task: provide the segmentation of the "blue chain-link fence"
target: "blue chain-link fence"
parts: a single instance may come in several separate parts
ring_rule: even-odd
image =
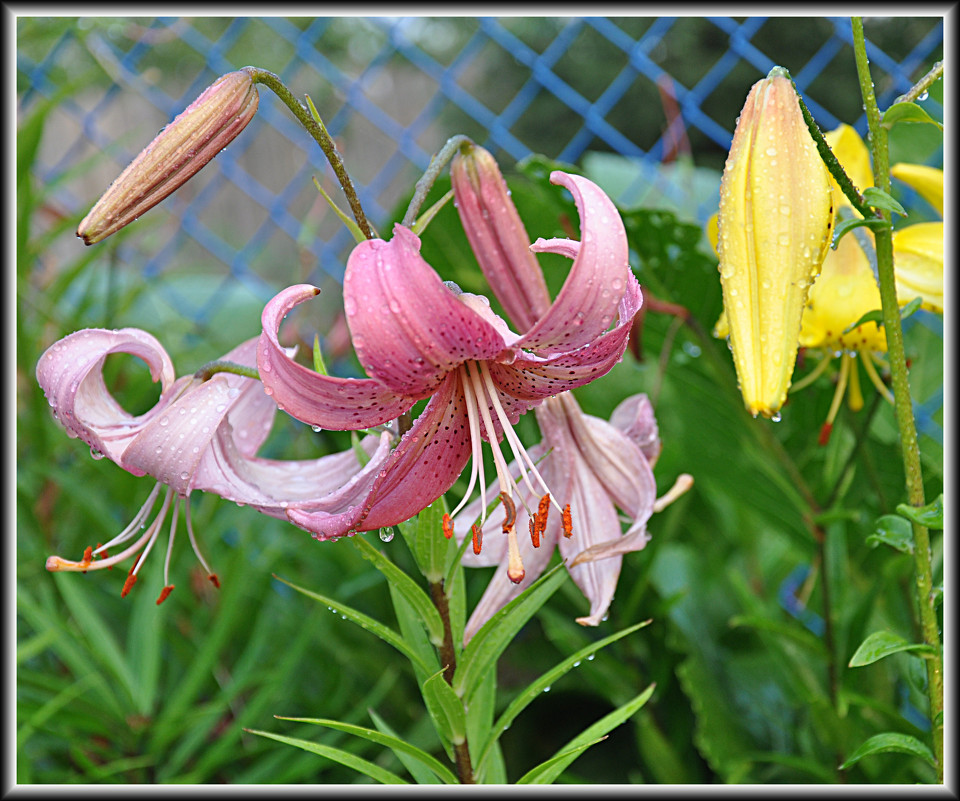
[[[750,85],[777,64],[788,67],[820,126],[827,130],[846,121],[865,133],[847,18],[752,17],[496,18],[140,18],[25,18],[18,20],[18,101],[21,118],[43,101],[57,97],[34,169],[41,184],[59,186],[37,227],[82,214],[145,143],[219,75],[249,63],[276,72],[295,93],[310,95],[339,145],[369,217],[383,227],[439,147],[452,134],[467,133],[507,164],[535,152],[573,164],[606,152],[629,157],[629,179],[617,184],[621,203],[666,203],[700,224],[716,209],[716,183],[739,111]],[[160,281],[156,289],[176,312],[209,327],[235,298],[238,285],[261,303],[280,286],[300,280],[334,284],[342,278],[344,257],[353,240],[318,196],[311,175],[336,196],[337,185],[319,149],[271,94],[262,89],[259,113],[249,128],[197,178],[156,209],[118,243],[114,257],[148,279],[175,274],[204,277],[204,282]],[[868,48],[880,106],[887,106],[943,56],[943,18],[936,17],[867,19]],[[663,167],[687,158],[714,178],[694,193]],[[53,269],[79,246],[69,230],[49,246],[40,269]],[[921,430],[943,439],[936,417],[942,408],[942,393],[919,406]],[[942,166],[942,148],[924,156],[927,163]]]

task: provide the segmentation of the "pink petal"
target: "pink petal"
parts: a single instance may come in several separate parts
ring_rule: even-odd
[[[300,421],[334,430],[354,430],[384,423],[397,417],[414,403],[413,399],[397,395],[373,379],[338,378],[317,373],[293,361],[278,341],[278,330],[283,317],[298,304],[315,296],[320,290],[308,285],[295,285],[284,290],[267,303],[262,314],[263,331],[259,339],[257,360],[260,377],[267,393],[271,395],[279,407]]]
[[[607,330],[628,287],[628,278],[632,276],[628,261],[628,249],[625,231],[616,207],[597,186],[585,178],[556,171],[551,174],[551,182],[567,187],[576,201],[581,220],[581,240],[578,247],[561,240],[539,241],[531,247],[536,251],[575,255],[574,261],[563,287],[549,310],[519,342],[521,347],[548,352],[568,351],[590,343]]]
[[[655,464],[661,449],[661,444],[657,425],[652,405],[645,394],[640,393],[624,399],[614,410],[610,418],[610,424],[622,431],[626,437],[639,446],[652,468]]]
[[[64,426],[71,437],[77,437],[118,464],[123,451],[149,421],[170,402],[174,394],[174,369],[167,353],[153,336],[137,329],[126,328],[120,330],[88,329],[74,332],[48,348],[38,362],[36,374],[55,416]],[[143,415],[133,416],[120,406],[107,389],[103,381],[102,370],[106,356],[116,353],[133,354],[147,363],[154,381],[161,380],[161,396],[156,406]]]
[[[506,349],[506,343],[495,327],[456,296],[420,255],[420,239],[408,229],[396,224],[391,241],[367,240],[357,245],[349,257],[344,280],[344,306],[355,350],[368,375],[399,395],[419,399],[429,396],[444,379],[447,373],[466,360],[496,358]]]
[[[287,513],[288,518],[297,525],[312,532],[320,539],[338,537],[353,530],[366,531],[393,525],[410,518],[435,500],[453,485],[471,454],[465,403],[458,373],[451,373],[433,396],[423,411],[382,466],[367,496],[356,501],[356,506],[334,516],[325,511],[313,512],[307,504],[291,506]]]

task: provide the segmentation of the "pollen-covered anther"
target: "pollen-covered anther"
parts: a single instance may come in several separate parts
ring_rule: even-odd
[[[121,598],[124,598],[130,591],[137,580],[137,575],[131,571],[125,580],[123,587],[121,591]]]
[[[471,528],[472,536],[473,550],[475,555],[479,555],[481,553],[482,543],[482,530],[479,525],[475,523]]]
[[[442,529],[445,538],[449,540],[453,535],[454,531],[452,522],[449,513],[444,513],[442,521]]]
[[[504,492],[500,492],[500,497],[505,509],[505,518],[502,527],[503,533],[508,533],[513,530],[516,520],[516,507],[511,497]]]
[[[217,575],[212,573],[207,577],[215,587],[218,589],[221,587],[219,579]]]
[[[81,561],[81,568],[88,566],[92,563],[93,559],[93,550],[92,546],[87,546],[83,554]],[[84,569],[83,572],[87,572]]]
[[[562,514],[562,528],[564,537],[568,538],[572,536],[572,518],[570,504],[565,504]]]
[[[156,602],[158,606],[164,602],[173,590],[175,587],[175,585],[165,585],[162,590],[161,593]]]
[[[534,549],[540,547],[540,532],[537,523],[537,516],[529,518],[529,531]]]

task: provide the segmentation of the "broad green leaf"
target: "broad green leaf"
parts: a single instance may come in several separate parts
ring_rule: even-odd
[[[554,567],[495,614],[473,637],[463,652],[456,672],[453,689],[469,706],[470,699],[486,671],[492,669],[498,659],[520,629],[547,600],[566,578],[566,572],[562,564]]]
[[[401,524],[399,528],[421,572],[428,582],[435,583],[443,579],[449,553],[452,543],[443,536],[442,519],[447,510],[443,496],[421,511],[416,517]]]
[[[355,536],[349,540],[365,559],[369,560],[402,595],[414,609],[426,629],[431,642],[435,645],[440,645],[443,641],[443,624],[438,611],[424,591],[412,578],[360,536]]]
[[[935,649],[931,645],[910,643],[902,637],[894,633],[883,631],[877,631],[867,636],[858,648],[848,663],[848,667],[858,667],[868,665],[894,653],[905,651],[919,652],[921,655],[935,653]]]
[[[907,213],[900,203],[886,192],[876,187],[867,187],[862,193],[864,200],[872,207],[877,209],[889,211],[905,217]]]
[[[934,125],[942,131],[943,125],[931,117],[920,105],[910,102],[901,102],[890,106],[882,115],[881,124],[888,129],[898,122],[909,123],[921,123]]]
[[[922,507],[916,507],[906,504],[898,504],[897,511],[905,517],[927,528],[940,530],[944,528],[943,494],[941,493],[935,501]]]
[[[873,754],[889,752],[899,752],[916,756],[935,766],[936,762],[930,748],[913,736],[894,732],[888,732],[875,735],[871,737],[858,748],[840,767],[844,771],[864,757]]]
[[[560,753],[533,768],[517,780],[516,784],[520,785],[527,784],[552,784],[555,778],[574,760],[583,752],[593,745],[606,740],[606,735],[592,741]],[[555,770],[559,764],[559,769]]]
[[[387,747],[394,751],[399,757],[400,753],[412,758],[429,769],[439,778],[446,783],[451,784],[458,783],[456,776],[432,755],[394,735],[356,725],[328,719],[276,716],[279,719],[322,726],[339,730]]]
[[[444,678],[444,671],[442,670],[429,678],[423,683],[422,692],[429,713],[437,725],[438,731],[444,737],[456,745],[463,743],[466,735],[466,721],[463,703]]]
[[[831,244],[831,248],[835,250],[841,238],[852,230],[858,227],[864,226],[876,229],[888,227],[891,225],[889,221],[876,217],[870,218],[852,218],[838,221],[835,228]]]
[[[535,680],[515,697],[490,729],[490,733],[483,745],[475,762],[477,769],[481,769],[491,747],[522,711],[557,680],[573,668],[579,666],[581,662],[606,646],[648,625],[652,622],[648,620],[622,630],[580,649]]]
[[[436,777],[441,775],[432,768],[428,768],[425,762],[419,761],[407,752],[401,749],[393,749],[394,754],[411,774],[417,784],[436,784],[442,781]],[[379,732],[394,738],[401,739],[393,729],[372,709],[367,709],[368,714]],[[449,773],[444,765],[437,760],[437,765]],[[456,782],[456,778],[450,773],[453,782],[445,779],[446,783]],[[426,754],[432,759],[432,755]]]
[[[367,776],[383,784],[410,784],[397,775],[363,758],[339,748],[334,747],[264,731],[252,729],[244,729],[246,732],[278,741],[330,759]]]
[[[516,783],[550,784],[588,747],[600,741],[611,731],[624,722],[643,706],[653,693],[656,685],[651,683],[641,694],[605,716],[558,750],[555,756],[530,771]]]
[[[407,644],[394,630],[374,619],[360,612],[333,599],[298,586],[274,574],[275,578],[298,592],[327,605],[330,610],[361,626],[398,650],[412,662],[426,672],[431,672],[428,665]]]
[[[890,514],[882,516],[876,520],[874,530],[866,539],[867,543],[873,545],[883,543],[904,553],[913,553],[914,545],[912,528],[909,522],[903,516]]]

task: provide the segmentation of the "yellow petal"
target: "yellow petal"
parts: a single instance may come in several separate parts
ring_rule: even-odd
[[[721,182],[718,247],[725,312],[730,331],[730,343],[745,405],[753,415],[776,416],[785,399],[796,358],[801,317],[810,285],[815,278],[829,246],[833,216],[829,176],[804,121],[792,83],[776,70],[752,87],[739,118]]]
[[[916,191],[943,216],[943,170],[923,165],[899,163],[890,168],[891,175],[907,184]]]
[[[862,139],[852,126],[842,123],[834,130],[823,134],[828,144],[849,178],[860,192],[874,185],[874,181],[869,151]],[[831,175],[830,181],[834,196],[834,202],[836,206],[844,205],[853,208]]]
[[[943,314],[943,224],[939,222],[915,224],[894,232],[893,240],[897,294],[900,305],[904,305],[917,296],[923,297],[922,308]]]

